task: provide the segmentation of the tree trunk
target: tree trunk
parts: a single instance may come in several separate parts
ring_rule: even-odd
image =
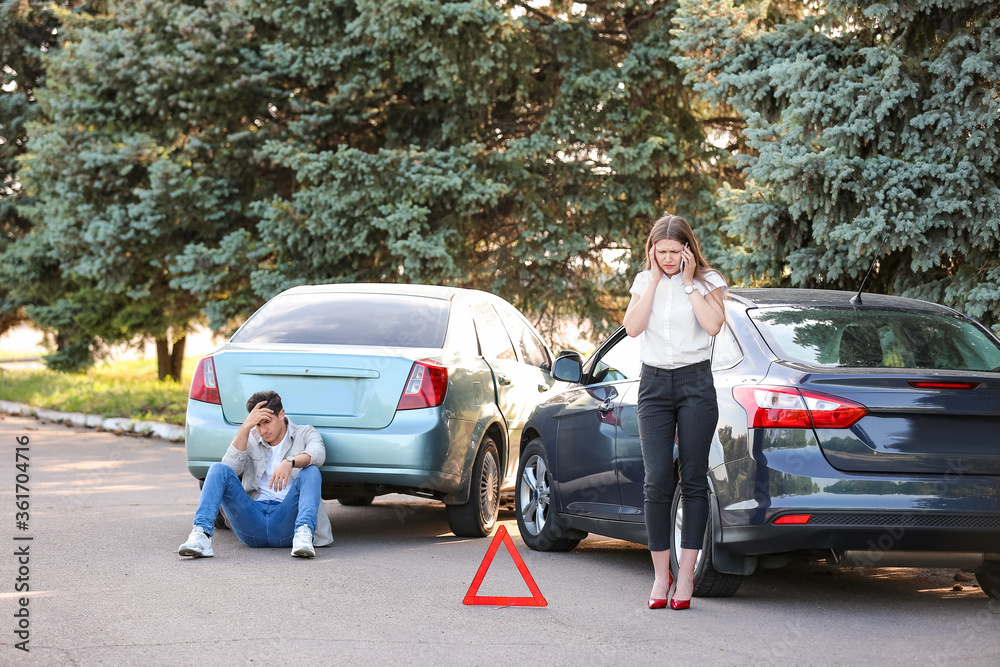
[[[173,343],[172,350],[169,337],[156,338],[158,378],[161,382],[169,378],[179,382],[181,378],[183,360],[186,344],[186,334]]]
[[[170,360],[170,374],[174,381],[181,382],[182,367],[186,343],[186,336],[183,336],[174,342]]]
[[[170,374],[170,365],[171,359],[169,349],[169,340],[165,337],[155,339],[157,354],[158,379],[163,382]]]

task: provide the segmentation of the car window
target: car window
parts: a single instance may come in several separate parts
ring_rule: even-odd
[[[473,304],[473,314],[482,353],[485,358],[490,359],[516,361],[517,358],[509,336],[499,317],[491,304],[481,301]]]
[[[411,295],[327,292],[281,295],[275,297],[258,310],[232,337],[233,343],[255,343],[315,344],[442,348],[444,344],[451,302],[441,299]]]
[[[550,360],[548,351],[531,329],[527,323],[513,308],[504,304],[498,304],[497,309],[506,325],[511,338],[518,347],[525,363],[546,370],[550,369]]]
[[[590,384],[630,379],[639,379],[641,367],[639,355],[640,343],[640,337],[635,338],[625,335],[610,348],[600,353],[601,355],[596,361],[593,367]]]
[[[773,352],[781,358],[813,365],[835,367],[871,367],[983,371],[1000,370],[1000,346],[983,330],[967,320],[949,314],[873,309],[796,307],[759,309],[748,311]]]
[[[526,363],[548,371],[551,367],[551,362],[550,355],[546,348],[539,338],[528,327],[523,327],[521,332],[520,343],[521,348]]]
[[[468,302],[460,296],[454,300],[449,321],[449,331],[446,343],[447,347],[458,352],[463,356],[474,357],[480,355],[480,350],[472,315],[472,311]]]
[[[730,327],[726,325],[719,334],[715,336],[712,354],[712,370],[718,370],[730,368],[738,363],[743,357],[743,352],[735,336]]]

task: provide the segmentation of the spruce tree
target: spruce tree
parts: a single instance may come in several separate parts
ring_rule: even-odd
[[[643,259],[638,252],[653,219],[667,211],[683,214],[699,229],[711,258],[721,256],[714,191],[729,167],[720,150],[705,140],[706,109],[684,86],[682,73],[671,60],[673,2],[633,0],[611,3],[403,0],[140,0],[91,15],[61,15],[62,47],[45,58],[48,85],[37,93],[41,115],[28,126],[31,151],[19,159],[25,188],[34,199],[23,211],[35,227],[3,254],[18,295],[31,301],[31,316],[92,352],[101,341],[153,338],[169,345],[204,311],[215,329],[231,327],[280,289],[302,283],[362,281],[447,283],[499,293],[546,324],[567,313],[587,317],[599,332],[617,324],[628,298],[628,283]]]
[[[218,244],[256,222],[246,211],[256,196],[271,192],[271,175],[255,155],[274,121],[266,64],[253,49],[253,30],[245,16],[225,0],[198,2],[146,0],[116,7],[116,14],[61,14],[61,47],[45,56],[46,85],[35,92],[40,113],[27,126],[30,151],[20,158],[22,180],[32,201],[19,210],[33,222],[32,230],[4,252],[5,272],[30,317],[73,348],[48,360],[59,369],[77,368],[90,362],[103,343],[155,339],[160,377],[179,378],[186,331],[206,308],[206,297],[179,286],[171,263],[192,244]]]
[[[698,2],[682,0],[676,23],[681,65],[698,93],[722,109],[732,109],[744,119],[746,150],[738,154],[747,182],[724,193],[729,217],[725,229],[743,245],[730,261],[735,278],[748,282],[856,290],[873,260],[878,260],[868,290],[922,298],[950,305],[993,325],[1000,321],[1000,80],[1000,4],[978,0],[917,0],[910,2]]]
[[[270,139],[261,155],[289,173],[290,188],[257,205],[259,235],[275,249],[251,274],[250,284],[261,298],[301,282],[377,281],[446,283],[496,292],[542,320],[571,313],[588,317],[599,331],[617,324],[627,300],[629,279],[642,256],[631,249],[641,247],[652,220],[666,211],[681,213],[702,230],[716,256],[714,193],[725,165],[705,139],[700,111],[670,59],[673,3],[637,1],[606,3],[404,0],[254,0],[246,5],[286,99],[278,108],[289,118],[287,135]],[[186,258],[191,266],[221,260],[206,246],[192,249]]]
[[[59,47],[58,27],[60,23],[57,13],[61,10],[84,11],[104,3],[84,3],[68,0],[56,3],[46,0],[3,0],[0,4],[0,256],[11,244],[24,237],[31,225],[22,208],[30,203],[19,177],[19,160],[27,151],[28,138],[26,125],[37,113],[35,90],[44,85],[45,71],[42,61],[43,54]],[[0,269],[0,335],[25,318],[24,300],[10,291],[11,280]]]

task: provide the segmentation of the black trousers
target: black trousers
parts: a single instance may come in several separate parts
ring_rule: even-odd
[[[638,398],[638,420],[641,448],[645,470],[644,483],[644,510],[650,551],[662,551],[670,548],[670,511],[675,489],[673,457],[675,434],[677,442],[683,520],[680,547],[688,549],[701,549],[709,511],[708,458],[713,435],[719,419],[719,411],[710,362],[703,362],[670,370],[642,365]]]

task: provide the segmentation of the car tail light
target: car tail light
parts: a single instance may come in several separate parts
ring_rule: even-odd
[[[927,389],[946,389],[969,390],[975,389],[981,384],[977,382],[969,382],[931,381],[909,381],[908,383],[912,388]]]
[[[221,405],[221,400],[215,374],[213,357],[209,356],[201,359],[198,362],[192,378],[189,394],[189,398],[194,400]]]
[[[396,410],[415,409],[440,406],[444,401],[448,384],[448,371],[446,367],[433,361],[427,359],[414,362]]]
[[[773,524],[780,525],[802,525],[806,524],[810,521],[812,514],[800,514],[798,515],[783,515],[773,520]]]
[[[842,398],[790,387],[738,386],[733,389],[734,396],[747,412],[749,428],[849,428],[868,413],[868,409],[861,404]]]

